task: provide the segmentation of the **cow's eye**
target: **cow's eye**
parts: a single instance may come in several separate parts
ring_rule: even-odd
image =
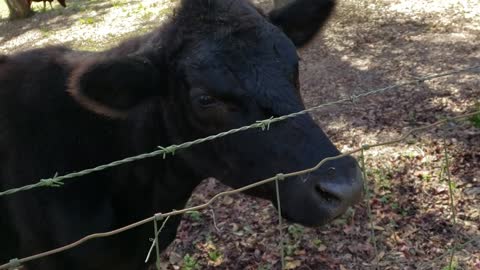
[[[221,101],[213,95],[201,88],[193,88],[190,92],[190,97],[195,108],[200,109],[209,109],[221,104]]]
[[[197,97],[197,101],[201,106],[208,107],[213,105],[217,103],[218,101],[217,99],[209,95],[201,95]]]

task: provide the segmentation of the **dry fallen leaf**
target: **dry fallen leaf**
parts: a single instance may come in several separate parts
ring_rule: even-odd
[[[294,260],[292,261],[287,261],[285,265],[285,269],[295,269],[300,266],[301,266],[302,262],[299,260]]]

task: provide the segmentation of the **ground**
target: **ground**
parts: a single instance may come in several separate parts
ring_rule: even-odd
[[[307,228],[284,222],[286,269],[480,269],[480,116],[427,130],[411,137],[407,142],[369,150],[365,153],[369,195],[360,204],[330,225],[319,228]],[[480,5],[478,0],[374,0],[370,1],[342,0],[337,12],[322,34],[300,52],[302,93],[308,107],[423,76],[472,66],[480,64]],[[280,269],[278,215],[269,203],[242,195],[221,198],[206,210],[186,214],[176,240],[162,256],[161,269]],[[399,88],[349,103],[327,107],[314,113],[315,118],[338,147],[344,151],[398,137],[410,129],[480,108],[480,74],[464,73]],[[65,10],[54,2],[54,9],[41,10],[42,4],[35,6],[37,14],[26,20],[7,22],[5,4],[0,1],[0,52],[7,54],[48,44],[65,44],[78,49],[101,50],[112,46],[122,39],[149,31],[167,17],[176,1],[71,0]],[[189,205],[203,203],[215,194],[228,188],[209,178],[194,193]],[[449,170],[445,169],[445,148],[449,157]],[[456,246],[451,268],[451,249]],[[269,8],[269,1],[262,1],[262,6]],[[447,180],[450,172],[452,184]]]

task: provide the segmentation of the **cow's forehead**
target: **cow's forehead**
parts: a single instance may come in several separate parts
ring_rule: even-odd
[[[203,86],[218,91],[229,91],[229,94],[250,96],[262,107],[278,114],[286,114],[300,109],[302,105],[296,92],[294,81],[298,60],[296,49],[292,42],[278,29],[268,24],[259,29],[253,29],[235,34],[229,37],[225,37],[221,40],[209,37],[195,43],[184,53],[181,62],[181,68],[185,70],[188,79],[197,82],[201,81]]]
[[[193,28],[204,27],[204,26],[208,27],[208,24],[223,24],[228,21],[232,22],[234,20],[236,21],[251,22],[260,17],[262,17],[261,11],[254,6],[250,1],[244,0],[182,0],[180,7],[175,13],[175,15],[177,22],[187,27]]]
[[[254,28],[242,29],[220,37],[218,33],[214,32],[203,36],[194,40],[188,40],[189,44],[184,44],[183,61],[191,65],[199,65],[210,66],[219,62],[228,63],[234,69],[246,64],[262,65],[267,66],[273,64],[282,66],[284,64],[288,66],[295,65],[298,61],[297,51],[294,45],[282,31],[265,21],[265,24]],[[225,32],[220,29],[219,32]]]

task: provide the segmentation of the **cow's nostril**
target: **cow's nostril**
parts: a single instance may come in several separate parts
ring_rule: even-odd
[[[327,190],[320,185],[316,184],[318,185],[315,185],[315,190],[317,194],[318,195],[324,200],[327,202],[332,203],[339,203],[341,202],[341,198],[335,194]]]
[[[336,171],[335,167],[332,167],[328,168],[328,175],[331,177],[335,177],[336,173]]]

